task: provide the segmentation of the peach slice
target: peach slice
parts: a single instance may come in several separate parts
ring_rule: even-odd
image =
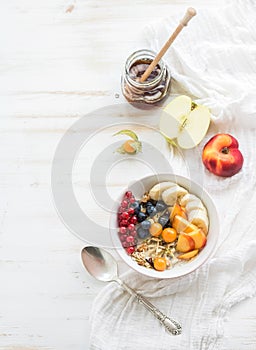
[[[199,249],[203,248],[206,244],[207,240],[206,236],[202,230],[200,229],[197,230],[189,233],[188,234],[194,241],[195,245],[195,249]]]
[[[178,238],[177,245],[176,244],[176,249],[181,252],[185,253],[195,249],[195,243],[193,239],[187,234],[185,233],[181,233]]]
[[[178,258],[184,260],[188,260],[194,257],[198,254],[199,250],[198,249],[194,249],[196,250],[193,250],[184,254],[178,256]]]
[[[187,216],[184,208],[179,205],[180,204],[175,203],[174,207],[173,207],[171,212],[170,215],[170,220],[172,221],[176,215],[178,215],[184,218],[185,219],[187,219]]]
[[[189,233],[198,229],[197,226],[196,226],[192,224],[187,220],[183,218],[183,217],[179,215],[175,215],[172,222],[172,227],[175,228],[178,233],[182,232]]]

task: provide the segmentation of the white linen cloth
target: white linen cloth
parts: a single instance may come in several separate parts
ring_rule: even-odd
[[[221,10],[206,9],[199,10],[197,15],[182,32],[166,55],[165,60],[170,67],[173,79],[172,93],[184,93],[189,95],[197,102],[210,107],[213,116],[211,127],[206,137],[197,148],[185,152],[181,155],[174,151],[171,160],[177,174],[190,176],[194,181],[199,181],[212,196],[219,211],[221,229],[218,247],[214,257],[210,261],[193,273],[173,281],[165,280],[152,280],[133,271],[126,272],[122,277],[129,285],[147,297],[164,313],[180,321],[183,327],[183,333],[179,336],[170,336],[152,315],[119,287],[112,283],[103,289],[95,300],[91,315],[91,331],[90,350],[126,350],[139,348],[143,350],[160,350],[175,349],[206,350],[223,348],[223,323],[229,309],[235,304],[256,294],[256,240],[254,240],[254,221],[256,206],[255,186],[256,182],[256,162],[255,158],[256,124],[256,34],[255,29],[256,5],[253,0],[233,1]],[[202,147],[211,136],[218,132],[231,134],[238,139],[244,158],[244,165],[241,172],[230,178],[220,178],[208,172],[202,165],[201,156]],[[175,15],[146,28],[146,37],[151,48],[158,51],[173,31],[182,14]]]

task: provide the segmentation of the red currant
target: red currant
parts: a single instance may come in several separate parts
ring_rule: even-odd
[[[127,220],[128,219],[130,215],[129,216],[128,212],[123,212],[121,217],[123,218],[121,219]]]
[[[120,226],[124,226],[127,227],[128,225],[128,221],[127,220],[124,220],[120,221]]]
[[[134,231],[129,232],[130,235],[134,237],[135,237],[137,233],[135,229]]]
[[[126,241],[130,243],[134,243],[134,237],[130,235],[131,236],[127,236]]]
[[[135,248],[133,246],[129,246],[131,247],[126,248],[126,252],[130,255],[131,254],[135,251]]]
[[[135,202],[135,198],[133,197],[131,197],[130,200],[130,204],[131,204]]]
[[[122,246],[125,248],[129,247],[129,241],[128,243],[125,239],[125,241],[122,241]]]
[[[129,208],[128,210],[128,214],[131,215],[135,214],[134,213],[134,208]]]
[[[126,199],[127,198],[131,198],[132,196],[132,192],[131,191],[127,191],[125,194]]]
[[[131,224],[128,225],[128,230],[130,231],[134,231],[135,227],[135,225],[131,223]]]
[[[122,242],[126,242],[126,240],[127,236],[123,235],[121,236],[120,237],[120,241]]]
[[[137,222],[137,217],[136,216],[132,216],[130,220],[131,225],[132,224],[136,224]]]
[[[123,208],[127,208],[128,206],[128,201],[127,200],[123,200],[121,204],[122,209]]]
[[[119,230],[120,233],[122,234],[126,234],[127,230],[127,228],[123,226],[121,226]]]

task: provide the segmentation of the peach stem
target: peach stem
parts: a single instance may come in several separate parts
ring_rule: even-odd
[[[223,147],[225,148],[222,148],[221,152],[225,154],[228,154],[229,152],[229,148],[227,147]]]

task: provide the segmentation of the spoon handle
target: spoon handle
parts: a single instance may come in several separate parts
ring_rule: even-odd
[[[115,281],[120,284],[123,288],[125,290],[137,299],[139,303],[140,303],[156,317],[165,328],[167,331],[173,335],[177,335],[181,334],[182,330],[182,328],[180,324],[176,321],[170,318],[163,313],[156,307],[144,297],[133,289],[131,288],[118,278]]]

